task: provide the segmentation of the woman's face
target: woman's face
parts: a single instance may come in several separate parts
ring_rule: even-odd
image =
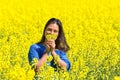
[[[45,36],[48,34],[53,34],[57,36],[55,37],[58,37],[59,31],[59,27],[56,23],[52,23],[48,25],[45,31]]]

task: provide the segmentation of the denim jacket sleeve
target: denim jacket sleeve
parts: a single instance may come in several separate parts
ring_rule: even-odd
[[[69,71],[71,66],[70,62],[67,57],[65,52],[61,51],[60,52],[60,56],[61,60],[63,60],[67,65],[67,70]]]
[[[36,67],[36,65],[39,59],[38,51],[37,50],[36,45],[32,45],[30,48],[28,55],[29,63],[31,65],[31,69],[35,69]]]
[[[28,56],[29,61],[30,63],[33,59],[34,58],[40,59],[39,58],[39,57],[37,49],[35,45],[32,45],[30,48]]]

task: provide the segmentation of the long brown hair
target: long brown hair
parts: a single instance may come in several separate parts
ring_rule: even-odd
[[[60,20],[56,18],[52,18],[50,19],[49,19],[45,26],[43,33],[42,38],[40,41],[39,43],[38,41],[38,45],[40,43],[44,43],[45,41],[45,31],[49,24],[54,24],[55,22],[58,26],[59,27],[59,31],[57,39],[56,40],[55,39],[56,49],[62,50],[66,52],[69,50],[69,47],[66,41],[66,39],[64,33],[62,24]]]

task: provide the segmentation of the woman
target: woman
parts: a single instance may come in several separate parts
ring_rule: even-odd
[[[66,53],[69,49],[69,47],[66,41],[63,30],[62,24],[60,20],[55,18],[51,18],[50,21],[49,19],[45,26],[43,34],[41,41],[35,44],[31,45],[28,56],[29,60],[31,66],[35,68],[34,69],[36,73],[39,72],[41,66],[45,63],[46,63],[47,58],[50,54],[53,58],[50,62],[49,65],[54,68],[56,69],[54,70],[58,70],[57,68],[59,67],[60,69],[64,69],[68,71],[69,71],[70,67],[70,63],[68,59],[67,58]]]

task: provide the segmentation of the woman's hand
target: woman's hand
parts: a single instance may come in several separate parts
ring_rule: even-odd
[[[47,41],[46,44],[46,51],[48,48],[49,51],[53,51],[55,49],[56,43],[55,45],[55,40],[51,39]]]
[[[50,46],[47,44],[45,44],[46,49],[45,53],[46,53],[50,52]]]

